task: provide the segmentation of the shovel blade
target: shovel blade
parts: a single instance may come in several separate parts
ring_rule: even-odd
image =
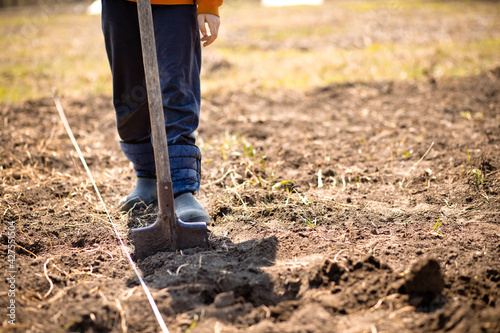
[[[131,231],[131,237],[135,246],[135,256],[136,260],[142,260],[159,252],[163,252],[179,250],[198,247],[203,248],[209,248],[207,225],[205,222],[191,222],[187,223],[182,221],[175,217],[175,221],[166,221],[158,217],[154,224],[146,227],[133,229]],[[174,230],[170,229],[172,225]]]
[[[203,222],[184,222],[179,219],[177,219],[175,231],[176,233],[176,249],[185,249],[198,247],[203,248],[209,248],[208,238],[207,223]]]
[[[154,224],[146,227],[133,229],[131,231],[131,237],[135,246],[135,256],[136,260],[142,260],[156,253],[161,252],[171,251],[175,250],[175,244],[172,233],[169,227],[169,224],[159,218],[158,217]]]

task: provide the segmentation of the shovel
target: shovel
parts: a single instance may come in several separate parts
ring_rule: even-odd
[[[131,237],[134,242],[136,259],[141,260],[158,252],[172,251],[196,247],[208,248],[208,241],[207,224],[203,222],[192,222],[186,223],[177,218],[174,208],[174,198],[170,170],[167,139],[160,84],[153,25],[152,12],[150,0],[137,0],[138,14],[146,83],[154,152],[157,177],[157,188],[159,212],[155,223],[147,227],[131,230]]]

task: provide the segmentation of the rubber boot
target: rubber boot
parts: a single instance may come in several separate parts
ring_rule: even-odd
[[[210,225],[210,217],[208,213],[207,213],[196,199],[191,192],[189,192],[180,195],[174,199],[174,203],[175,209],[176,214],[179,219],[184,222],[205,222]]]
[[[123,198],[119,202],[119,210],[126,212],[142,208],[145,208],[157,200],[157,180],[154,178],[137,177],[136,186],[130,194]]]

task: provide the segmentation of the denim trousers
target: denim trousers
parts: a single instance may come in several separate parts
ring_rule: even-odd
[[[200,107],[200,81],[201,51],[200,38],[195,5],[152,5],[152,10],[165,124],[166,128],[172,181],[175,195],[198,191],[200,183],[200,169],[201,153],[195,142],[194,132],[199,125]],[[151,135],[151,129],[136,3],[124,0],[102,0],[102,26],[106,50],[111,69],[113,82],[113,104],[115,109],[117,130],[121,140],[120,145],[125,155],[132,163],[138,177],[154,178],[156,170]]]

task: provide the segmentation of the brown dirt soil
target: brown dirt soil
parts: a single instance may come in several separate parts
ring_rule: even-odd
[[[418,83],[407,82],[357,83],[330,86],[305,94],[278,93],[271,96],[239,94],[213,97],[203,101],[203,119],[198,135],[203,154],[203,185],[199,197],[211,214],[210,248],[156,254],[138,264],[171,332],[500,332],[500,153],[500,77],[498,68],[476,77]],[[17,105],[0,105],[1,119],[1,266],[3,273],[15,268],[16,327],[8,324],[9,317],[2,313],[2,330],[25,332],[65,331],[70,332],[155,332],[160,331],[146,299],[67,136],[51,100],[39,100]],[[130,189],[134,181],[130,166],[120,152],[109,96],[78,100],[62,99],[67,116],[119,232],[128,241],[127,230],[154,221],[156,206],[127,216],[116,212],[116,201]],[[11,281],[1,280],[0,299],[3,309],[13,297],[7,295]],[[10,265],[8,256],[9,230],[15,232],[15,267]]]

